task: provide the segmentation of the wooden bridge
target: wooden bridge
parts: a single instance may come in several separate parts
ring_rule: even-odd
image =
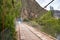
[[[20,40],[56,40],[56,39],[50,36],[45,34],[46,33],[39,32],[35,29],[33,27],[26,25],[28,24],[18,22],[17,27],[16,25],[17,37],[18,35],[17,39]]]

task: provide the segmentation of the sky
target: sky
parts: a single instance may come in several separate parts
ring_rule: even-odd
[[[48,6],[46,6],[48,7],[44,9],[50,10],[50,6],[51,6],[55,9],[53,10],[60,10],[60,0],[55,0]],[[48,3],[52,1],[53,0],[36,0],[41,7],[43,7],[48,4]]]

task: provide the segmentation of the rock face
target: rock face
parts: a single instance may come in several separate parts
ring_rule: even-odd
[[[24,19],[27,18],[36,18],[43,15],[45,12],[48,12],[40,6],[35,0],[22,0],[22,13],[21,14]],[[42,10],[44,11],[41,11]]]

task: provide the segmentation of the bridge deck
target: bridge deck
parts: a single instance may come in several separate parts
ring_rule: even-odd
[[[40,32],[39,32],[33,28],[23,23],[20,23],[16,28],[16,29],[18,33],[18,40],[22,39],[20,40],[56,40],[52,38],[51,38],[48,36]],[[20,39],[19,39],[19,38],[20,38]]]

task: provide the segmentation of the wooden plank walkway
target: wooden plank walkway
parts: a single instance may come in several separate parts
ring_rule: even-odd
[[[39,32],[32,27],[29,26],[23,23],[18,23],[17,27],[16,28],[17,32],[18,36],[17,34],[18,38],[17,36],[18,40],[56,40],[52,38],[51,38],[48,36],[40,32]]]
[[[27,28],[26,25],[20,24],[20,30],[21,36],[21,40],[42,40],[38,37]]]

